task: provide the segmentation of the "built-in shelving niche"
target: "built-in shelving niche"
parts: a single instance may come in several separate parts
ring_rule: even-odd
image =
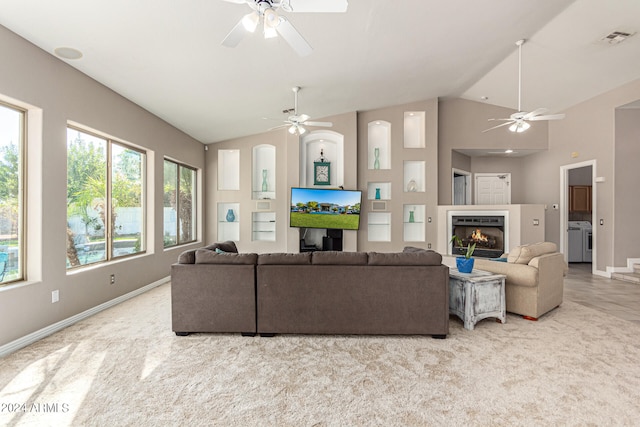
[[[253,147],[252,160],[252,199],[256,200],[263,199],[276,199],[276,147],[268,144],[263,144]]]
[[[240,203],[218,203],[218,241],[225,241],[229,240],[233,241],[240,241]]]
[[[336,188],[340,186],[344,186],[344,135],[337,132],[324,130],[313,131],[301,138],[300,157],[300,187],[315,187],[314,182],[314,163],[320,159],[322,150],[325,161],[331,162],[330,173],[330,184],[326,186],[318,186],[328,188]]]
[[[372,170],[377,169],[391,169],[391,123],[381,120],[377,120],[369,123],[368,126],[368,169]]]
[[[425,111],[410,111],[404,113],[404,148],[425,148]]]
[[[240,151],[235,149],[220,149],[218,152],[218,190],[236,191],[240,189]]]

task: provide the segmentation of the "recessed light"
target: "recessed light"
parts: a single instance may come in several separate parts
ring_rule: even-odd
[[[480,99],[484,101],[487,101],[489,99],[488,96],[481,96]]]
[[[513,150],[509,149],[508,149],[504,151],[506,152],[504,153],[508,154],[513,153]]]
[[[55,49],[54,48],[54,53],[59,57],[64,58],[62,59],[76,60],[82,58],[83,55],[82,52],[76,49],[68,47],[59,47]]]

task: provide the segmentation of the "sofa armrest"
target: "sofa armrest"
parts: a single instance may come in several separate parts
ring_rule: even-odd
[[[559,305],[563,299],[563,293],[564,277],[567,266],[562,253],[558,252],[539,256],[537,260],[539,280],[538,287],[539,306],[541,307],[541,314]]]

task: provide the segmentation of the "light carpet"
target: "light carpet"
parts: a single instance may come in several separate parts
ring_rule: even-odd
[[[451,317],[449,337],[443,341],[421,336],[399,337],[373,336],[309,336],[243,337],[238,334],[196,334],[185,337],[174,336],[170,323],[170,287],[169,283],[98,314],[0,360],[0,425],[188,426],[352,426],[547,425],[639,425],[640,416],[640,326],[568,301],[535,323],[510,314],[505,325],[490,319],[479,322],[474,331],[464,330],[458,317]]]

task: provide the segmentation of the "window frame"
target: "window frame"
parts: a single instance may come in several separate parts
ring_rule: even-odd
[[[20,114],[20,139],[18,143],[18,241],[18,268],[19,274],[17,278],[0,282],[0,287],[27,280],[26,268],[27,264],[26,257],[27,252],[26,248],[27,236],[26,222],[27,210],[27,158],[26,158],[28,138],[27,130],[28,110],[9,102],[0,99],[0,106],[16,111]]]
[[[147,195],[148,191],[147,180],[147,150],[122,141],[105,134],[74,124],[68,123],[66,128],[105,140],[106,144],[105,151],[105,188],[106,212],[107,224],[104,224],[105,230],[105,259],[76,266],[70,266],[66,268],[67,272],[74,271],[84,268],[121,260],[126,258],[138,256],[146,254],[148,246],[147,227]],[[140,228],[142,234],[141,243],[142,249],[140,251],[122,255],[113,255],[114,246],[113,241],[114,231],[112,226],[113,202],[113,196],[112,192],[113,184],[113,161],[112,156],[113,152],[112,148],[114,144],[126,150],[134,151],[142,155],[141,168],[141,190],[142,224]],[[67,189],[68,187],[68,170],[67,172]]]
[[[180,197],[176,197],[176,244],[164,245],[164,227],[165,223],[164,219],[164,202],[163,205],[163,249],[169,249],[193,243],[198,241],[198,218],[197,214],[198,192],[198,169],[176,160],[164,156],[163,163],[163,184],[164,182],[164,162],[169,162],[176,166],[176,195],[180,194],[181,169],[188,169],[193,173],[192,192],[195,200],[192,203],[192,210],[191,214],[194,219],[192,238],[188,241],[182,241],[180,231]],[[163,201],[165,194],[163,188]]]

